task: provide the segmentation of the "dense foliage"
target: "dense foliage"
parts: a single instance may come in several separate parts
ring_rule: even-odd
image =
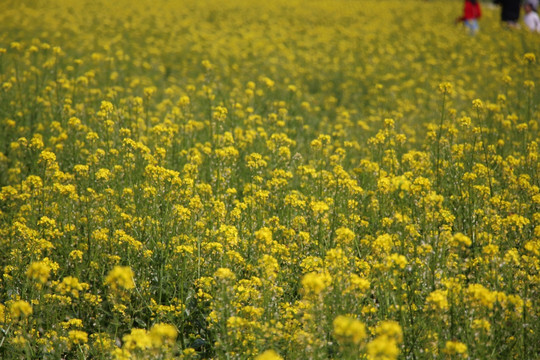
[[[523,29],[505,29],[499,22],[499,10],[486,7],[476,37],[452,21],[462,11],[462,1],[335,0],[203,1],[11,0],[0,3],[0,359],[167,359],[171,358],[262,359],[439,359],[538,358],[540,351],[540,191],[538,152],[539,126],[540,36]]]

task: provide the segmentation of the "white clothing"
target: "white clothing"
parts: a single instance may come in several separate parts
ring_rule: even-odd
[[[528,12],[530,13],[525,14],[523,19],[528,28],[532,31],[540,32],[540,18],[538,14],[534,11]]]

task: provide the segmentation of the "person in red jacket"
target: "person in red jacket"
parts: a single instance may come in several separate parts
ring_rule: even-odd
[[[474,35],[479,31],[479,27],[478,20],[481,16],[481,8],[478,0],[465,0],[464,7],[464,11],[463,16],[459,17],[456,21],[458,22],[462,22],[468,27],[471,34]]]

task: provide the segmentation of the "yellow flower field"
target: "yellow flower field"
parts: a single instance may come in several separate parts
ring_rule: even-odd
[[[138,0],[5,0],[0,5],[0,359],[540,359],[540,167],[539,163],[540,77],[540,36],[522,29],[507,29],[499,23],[499,10],[484,3],[479,33],[474,37],[453,20],[462,13],[462,0],[277,0],[262,2],[243,0]]]

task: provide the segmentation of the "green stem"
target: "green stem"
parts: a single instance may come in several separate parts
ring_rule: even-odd
[[[443,97],[441,109],[441,116],[439,125],[439,129],[437,137],[436,146],[436,186],[437,192],[439,192],[440,184],[440,172],[439,174],[440,168],[440,143],[442,136],[443,127],[445,110],[446,100],[446,95],[447,94],[443,93]]]
[[[484,159],[487,170],[488,183],[490,191],[490,196],[494,195],[493,194],[493,190],[490,172],[490,169],[488,161],[488,160],[487,137],[485,136],[484,135],[482,123],[479,110],[477,108],[477,117],[479,124],[483,150],[484,154]]]

